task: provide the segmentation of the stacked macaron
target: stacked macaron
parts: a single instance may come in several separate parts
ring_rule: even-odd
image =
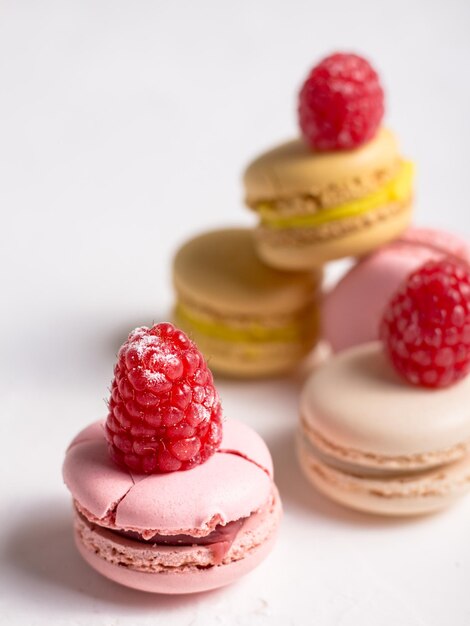
[[[258,378],[288,373],[314,348],[319,336],[319,297],[322,274],[321,270],[287,272],[265,265],[256,252],[254,232],[245,228],[225,228],[204,233],[191,239],[180,247],[175,256],[173,266],[173,280],[176,296],[176,301],[173,316],[175,323],[189,334],[197,343],[217,373],[240,378]]]
[[[176,293],[175,321],[196,339],[215,371],[239,377],[259,377],[289,372],[314,348],[319,337],[319,290],[324,262],[348,256],[362,256],[393,240],[403,232],[411,219],[413,165],[401,156],[394,133],[381,125],[384,109],[384,94],[377,74],[367,61],[355,54],[335,54],[326,58],[312,70],[299,93],[299,121],[301,137],[270,150],[253,161],[246,170],[244,180],[246,203],[259,217],[259,226],[254,229],[224,229],[203,234],[185,243],[175,255],[173,276]]]
[[[470,268],[454,257],[441,257],[427,263],[410,274],[389,301],[381,322],[381,340],[365,343],[340,352],[314,372],[305,387],[301,398],[298,449],[300,464],[309,480],[327,496],[347,506],[368,512],[392,515],[409,515],[432,512],[442,508],[470,489],[470,351]]]
[[[287,143],[261,156],[250,165],[245,174],[247,203],[261,218],[256,237],[259,254],[267,262],[282,269],[305,269],[345,256],[359,257],[351,270],[324,296],[321,312],[322,333],[334,355],[311,375],[301,398],[298,449],[300,463],[309,480],[323,493],[347,506],[369,512],[394,515],[425,513],[439,509],[470,488],[470,383],[467,375],[470,365],[470,250],[466,242],[450,233],[424,228],[409,228],[412,194],[412,164],[401,158],[392,132],[380,127],[384,99],[376,74],[364,60],[352,55],[332,55],[313,69],[302,89],[299,104],[300,124],[304,139]]]
[[[282,511],[279,496],[273,481],[272,461],[266,445],[251,428],[235,420],[222,421],[221,405],[211,374],[201,354],[185,334],[169,324],[159,324],[149,328],[141,327],[131,333],[119,352],[106,421],[93,423],[78,434],[67,449],[62,475],[73,497],[76,544],[82,556],[95,570],[118,583],[141,590],[163,593],[185,593],[202,591],[226,585],[253,569],[271,551]]]
[[[410,222],[413,166],[402,158],[394,134],[388,129],[381,126],[384,109],[384,95],[377,74],[366,60],[354,54],[335,54],[326,58],[311,71],[300,92],[298,109],[302,138],[293,140],[263,154],[250,164],[245,173],[246,203],[260,217],[256,237],[259,254],[268,263],[283,269],[309,269],[340,257],[364,255],[398,236]]]
[[[189,333],[200,348],[210,359],[211,367],[222,374],[243,377],[257,377],[277,374],[289,371],[313,348],[319,333],[318,293],[321,281],[321,272],[317,270],[309,272],[285,272],[274,269],[261,262],[255,251],[253,234],[249,229],[231,228],[208,232],[192,239],[180,248],[175,257],[173,271],[176,300],[174,318],[177,325]]]

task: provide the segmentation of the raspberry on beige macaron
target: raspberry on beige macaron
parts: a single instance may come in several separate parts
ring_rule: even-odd
[[[256,232],[256,248],[262,260],[273,267],[286,270],[304,270],[320,266],[328,261],[345,257],[361,257],[399,236],[411,222],[413,187],[413,165],[402,157],[394,134],[382,125],[384,98],[377,73],[364,58],[352,54],[334,54],[320,62],[309,74],[300,92],[298,112],[302,136],[282,144],[262,154],[250,163],[244,174],[245,197],[247,206],[257,215],[259,223]]]

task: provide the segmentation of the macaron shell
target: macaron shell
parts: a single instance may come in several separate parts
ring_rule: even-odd
[[[265,263],[275,268],[293,271],[305,271],[309,268],[319,268],[328,261],[348,257],[361,257],[398,238],[401,234],[410,224],[413,205],[409,202],[400,207],[397,211],[388,215],[384,218],[370,223],[365,220],[350,233],[338,236],[332,235],[321,240],[313,238],[312,242],[307,241],[307,237],[310,232],[314,233],[316,229],[284,229],[280,232],[267,228],[259,227],[256,232],[257,250],[260,257]]]
[[[386,305],[407,275],[419,266],[437,255],[422,248],[403,247],[391,244],[389,248],[383,248],[358,263],[324,299],[322,310],[322,325],[324,336],[331,345],[334,351],[340,351],[359,344],[378,339],[380,322]],[[345,323],[345,311],[347,311],[347,323]]]
[[[77,444],[87,441],[93,441],[97,439],[100,439],[104,432],[104,421],[96,421],[86,427],[76,435],[69,445],[68,450]]]
[[[188,333],[206,357],[213,372],[226,376],[238,378],[251,379],[269,377],[287,373],[293,370],[315,345],[318,335],[318,313],[311,323],[311,328],[304,332],[299,327],[299,339],[295,341],[268,341],[256,342],[230,341],[204,334],[175,315],[175,325]],[[301,341],[302,333],[306,339]]]
[[[260,564],[268,555],[275,543],[276,537],[275,532],[263,543],[251,551],[244,558],[223,565],[200,569],[194,568],[162,573],[148,573],[112,564],[86,549],[75,534],[77,548],[84,559],[93,568],[104,576],[122,585],[147,592],[170,594],[193,593],[206,591],[224,586],[232,583],[248,573]]]
[[[329,498],[345,506],[368,513],[391,516],[407,516],[431,513],[447,507],[470,489],[470,455],[468,454],[458,461],[422,472],[388,479],[366,477],[342,472],[325,464],[312,454],[308,446],[304,446],[300,438],[298,448],[298,454],[301,467],[308,480],[321,492]]]
[[[191,302],[216,314],[223,316],[230,315],[261,316],[292,313],[301,308],[312,299],[321,278],[320,271],[313,272],[310,267],[308,272],[287,273],[273,269],[262,263],[256,253],[252,230],[247,229],[231,228],[204,233],[188,241],[180,248],[175,257],[173,267],[173,282],[179,298]]]
[[[316,195],[328,186],[351,181],[354,185],[354,179],[368,176],[372,173],[393,170],[400,158],[397,143],[394,135],[389,129],[381,128],[375,137],[358,149],[348,151],[316,152],[300,139],[285,143],[263,154],[250,164],[244,174],[247,204],[252,205],[256,202],[285,197],[308,194]]]
[[[322,309],[322,327],[325,339],[329,342],[333,350],[337,352],[378,338],[381,319],[387,303],[408,275],[427,261],[438,259],[449,254],[468,262],[470,258],[470,251],[465,241],[456,236],[437,230],[417,228],[409,228],[399,239],[373,253],[355,265],[324,298]],[[345,323],[345,311],[347,311],[347,323]]]
[[[109,457],[103,430],[93,425],[78,436],[79,441],[68,450],[63,469],[64,480],[76,501],[90,514],[101,520],[111,513],[115,513],[115,525],[121,528],[140,530],[154,529],[169,534],[177,534],[183,530],[204,532],[218,523],[223,523],[245,517],[262,506],[268,500],[271,489],[272,464],[268,450],[259,436],[245,425],[234,421],[225,423],[224,448],[231,452],[218,451],[205,463],[189,471],[150,475],[131,475],[113,464]],[[79,440],[85,435],[94,434],[95,439]]]
[[[218,452],[227,452],[236,454],[256,464],[267,473],[273,479],[273,464],[271,455],[267,446],[263,439],[251,428],[242,422],[231,420],[227,420],[224,424],[222,441]]]
[[[148,476],[134,486],[117,506],[115,520],[116,525],[121,528],[164,530],[170,534],[177,534],[182,529],[205,529],[215,525],[214,522],[223,524],[247,516],[264,504],[269,496],[271,485],[270,477],[256,465],[235,454],[221,452],[215,454],[206,462],[186,472],[176,472]]]
[[[413,227],[404,232],[397,244],[398,246],[403,245],[408,245],[417,248],[426,249],[429,251],[433,251],[440,257],[446,255],[451,255],[456,257],[467,263],[470,263],[470,248],[468,242],[457,235],[446,231],[429,228],[417,227]]]
[[[105,517],[129,491],[134,485],[134,481],[128,472],[122,470],[116,466],[109,456],[101,421],[93,425],[78,435],[67,451],[63,469],[63,479],[75,499],[79,502],[82,507],[100,519]],[[94,439],[81,439],[85,433],[94,435]]]
[[[470,441],[470,376],[449,388],[433,391],[408,385],[399,379],[386,358],[381,343],[373,342],[340,353],[315,370],[303,390],[300,405],[301,416],[310,427],[325,439],[343,448],[348,448],[373,455],[402,456],[439,451]]]

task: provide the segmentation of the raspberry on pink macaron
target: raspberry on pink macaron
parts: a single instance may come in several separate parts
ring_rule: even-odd
[[[281,515],[281,503],[273,478],[272,460],[265,443],[251,428],[235,420],[222,421],[221,405],[210,371],[194,343],[181,331],[167,323],[135,329],[119,351],[107,420],[93,423],[75,437],[67,450],[63,468],[64,480],[73,497],[75,542],[85,561],[104,576],[125,586],[152,592],[177,594],[207,591],[233,582],[257,566],[273,548]]]
[[[212,375],[203,357],[193,342],[180,330],[168,323],[160,323],[150,328],[142,327],[134,330],[120,349],[111,391],[106,429],[106,434],[112,458],[120,465],[136,472],[153,473],[186,470],[207,460],[219,447],[222,435],[222,411],[218,395],[213,383]]]

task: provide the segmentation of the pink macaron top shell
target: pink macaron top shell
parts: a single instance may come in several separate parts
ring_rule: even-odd
[[[219,452],[226,452],[238,455],[245,458],[258,465],[273,478],[273,464],[271,455],[267,446],[261,437],[247,425],[241,422],[234,420],[227,420],[223,426],[223,436]]]
[[[324,337],[335,352],[378,339],[380,322],[387,303],[409,274],[428,261],[437,259],[450,255],[470,264],[470,249],[467,243],[456,235],[437,230],[420,228],[410,228],[397,240],[379,249],[356,264],[325,297],[322,310],[322,325]]]
[[[223,524],[248,516],[266,504],[272,492],[272,461],[268,450],[262,439],[247,426],[232,419],[224,424],[224,435],[221,447],[208,461],[188,471],[148,475],[134,475],[115,466],[109,457],[101,421],[93,424],[77,435],[67,451],[63,469],[64,480],[81,510],[95,522],[104,521],[102,525],[140,532],[145,536],[152,531],[170,535],[183,533],[198,536],[210,533],[217,524]]]
[[[100,420],[92,423],[86,427],[76,435],[69,445],[66,454],[77,444],[87,441],[93,441],[101,439],[104,429],[103,431],[104,422]]]
[[[469,243],[458,236],[450,232],[435,229],[418,227],[411,227],[400,236],[399,240],[394,243],[397,245],[406,244],[427,250],[434,250],[437,257],[441,257],[445,255],[453,256],[467,263],[470,263],[470,248]]]

